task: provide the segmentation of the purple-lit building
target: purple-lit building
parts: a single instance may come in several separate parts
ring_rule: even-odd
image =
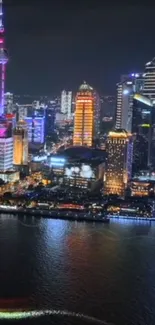
[[[43,144],[45,139],[45,119],[44,117],[40,117],[34,116],[36,117],[26,117],[25,120],[26,124],[27,122],[28,135],[28,139],[29,143],[39,144]]]

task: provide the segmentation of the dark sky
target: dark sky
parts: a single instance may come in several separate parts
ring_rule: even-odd
[[[58,0],[20,0],[3,0],[5,5],[5,12],[4,16],[6,29],[6,41],[9,52],[10,60],[7,71],[7,90],[20,94],[28,93],[31,94],[52,94],[58,92],[64,88],[76,90],[80,83],[85,80],[98,90],[104,94],[115,94],[115,85],[119,80],[120,74],[142,71],[145,63],[155,56],[155,27],[154,18],[155,6],[135,5],[127,5],[127,1],[121,2],[117,2],[106,1],[109,5],[97,0],[93,2],[81,0],[64,1]]]

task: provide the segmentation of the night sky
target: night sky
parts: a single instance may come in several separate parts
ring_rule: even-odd
[[[84,6],[84,1],[77,0],[73,1],[47,0],[20,0],[3,0],[5,5],[4,9],[5,13],[4,16],[6,31],[6,43],[9,51],[10,61],[7,68],[7,91],[11,91],[17,94],[25,94],[50,95],[58,93],[63,89],[71,89],[75,91],[81,82],[85,80],[98,90],[101,94],[115,94],[115,85],[119,80],[121,74],[143,71],[145,62],[151,60],[155,55],[155,27],[154,18],[155,6],[135,5],[129,5],[121,3],[105,5],[100,1],[96,0],[97,4],[86,0]]]

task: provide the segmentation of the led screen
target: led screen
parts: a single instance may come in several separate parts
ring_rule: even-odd
[[[66,167],[65,170],[65,176],[70,177],[68,178],[80,177],[89,179],[91,178],[95,178],[95,175],[93,170],[91,166],[83,164],[84,165],[72,167]]]

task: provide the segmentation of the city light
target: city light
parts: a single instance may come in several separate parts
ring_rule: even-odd
[[[123,90],[123,94],[125,95],[129,94],[129,90],[128,89],[124,89],[126,90]]]

